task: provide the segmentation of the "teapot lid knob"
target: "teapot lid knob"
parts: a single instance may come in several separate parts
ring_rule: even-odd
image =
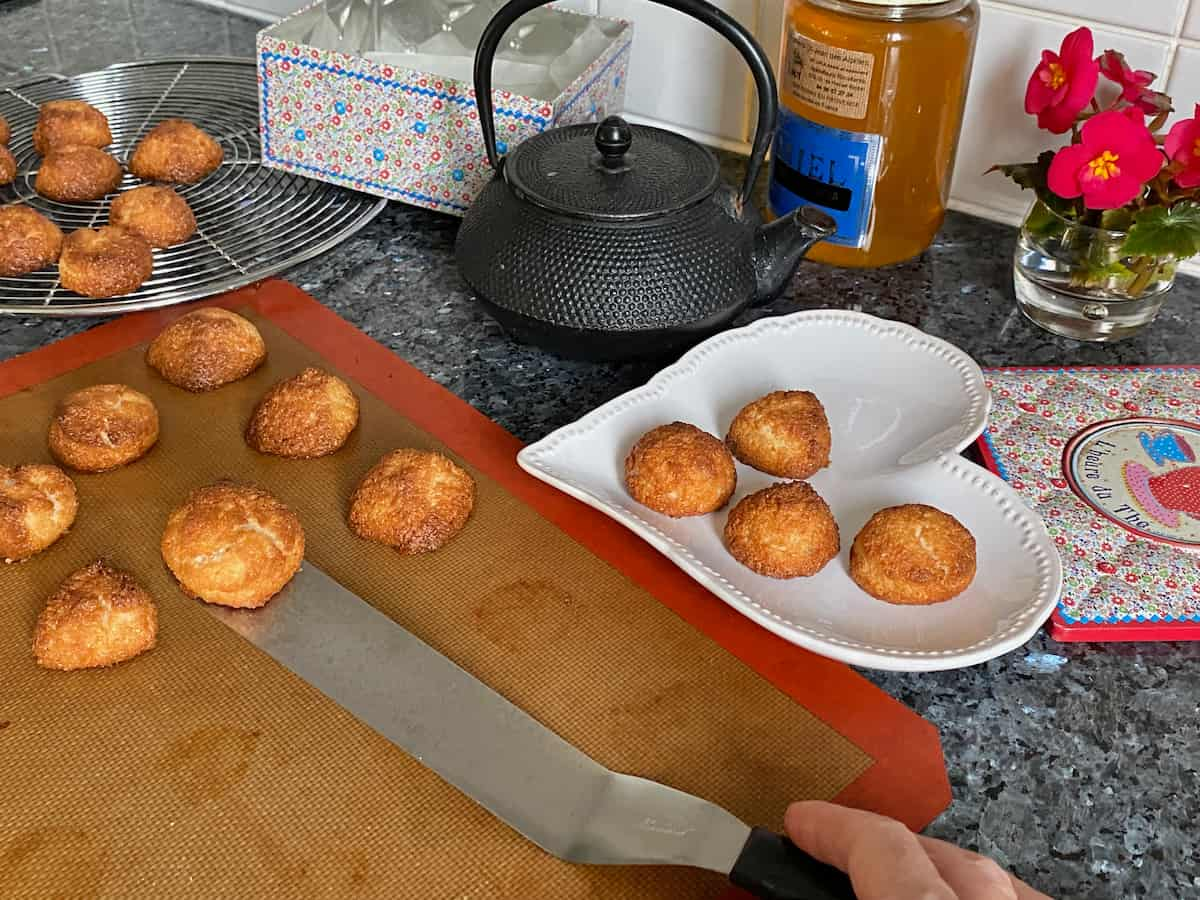
[[[610,170],[623,170],[627,168],[624,158],[632,144],[632,130],[627,122],[619,116],[613,115],[606,118],[597,125],[594,137],[596,147],[599,152],[601,167]]]

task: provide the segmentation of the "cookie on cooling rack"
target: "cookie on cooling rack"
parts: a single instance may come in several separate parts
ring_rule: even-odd
[[[223,160],[223,151],[219,143],[193,123],[179,119],[168,119],[155,126],[138,144],[129,162],[129,171],[140,178],[151,181],[192,184],[200,181],[218,168]]]
[[[102,148],[111,144],[112,138],[107,118],[95,107],[83,101],[75,100],[52,100],[41,105],[32,138],[35,149],[39,155],[46,156],[53,148],[72,145]]]
[[[0,145],[6,145],[9,143],[11,136],[11,130],[6,119],[0,114]]]
[[[196,232],[196,220],[186,200],[171,188],[162,186],[141,186],[121,194],[113,201],[109,216],[109,225],[120,227],[139,235],[153,247],[165,248],[187,241]]]
[[[59,259],[64,239],[62,231],[51,221],[30,207],[18,205],[0,208],[0,276],[17,276],[40,270],[51,265]]]
[[[104,226],[96,230],[82,229],[71,233],[64,239],[59,264],[59,276],[63,287],[81,295],[94,298],[108,298],[130,293],[138,289],[151,275],[153,268],[153,258],[150,246],[143,238],[126,230],[112,226]]]
[[[12,183],[16,177],[17,171],[17,161],[13,155],[6,146],[0,143],[0,186]]]
[[[51,149],[44,158],[35,178],[35,189],[39,194],[52,200],[69,203],[101,199],[116,190],[122,179],[121,166],[113,157],[101,150],[93,147],[72,145]]]

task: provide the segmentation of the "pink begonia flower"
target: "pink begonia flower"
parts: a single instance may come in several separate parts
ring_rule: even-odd
[[[1030,78],[1026,89],[1025,107],[1026,113],[1038,115],[1038,126],[1055,133],[1064,133],[1071,129],[1078,115],[1092,100],[1099,77],[1099,64],[1093,57],[1093,37],[1090,29],[1083,27],[1068,34],[1063,41],[1058,54],[1048,50],[1043,51],[1041,61]]]
[[[1149,90],[1149,86],[1156,78],[1156,74],[1143,70],[1132,70],[1123,55],[1117,51],[1109,49],[1098,58],[1099,70],[1106,78],[1121,87],[1121,98],[1135,106],[1149,116],[1170,110],[1170,101],[1166,94]]]
[[[1180,121],[1173,126],[1165,139],[1164,148],[1172,162],[1183,165],[1183,170],[1174,176],[1174,181],[1182,188],[1188,189],[1200,187],[1200,102],[1195,106],[1195,114],[1193,118]]]
[[[1162,169],[1164,159],[1138,110],[1131,108],[1123,111],[1109,111],[1098,114],[1084,124],[1081,131],[1081,143],[1065,147],[1055,155],[1048,172],[1048,185],[1055,194],[1068,199],[1083,196],[1086,208],[1103,210],[1119,208],[1139,196],[1147,183]]]

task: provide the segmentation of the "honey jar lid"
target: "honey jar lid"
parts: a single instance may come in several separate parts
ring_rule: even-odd
[[[865,5],[885,7],[904,7],[936,5],[948,2],[945,0],[851,0],[853,2]]]

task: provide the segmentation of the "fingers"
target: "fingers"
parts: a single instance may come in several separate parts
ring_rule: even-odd
[[[994,860],[940,840],[921,836],[920,842],[946,882],[958,893],[960,900],[1051,900],[1049,896],[1024,883],[1001,868]]]
[[[918,839],[900,823],[875,814],[821,802],[809,801],[794,804],[788,808],[785,818],[785,828],[793,843],[814,857],[847,873],[860,900],[959,900],[954,891],[941,876]]]
[[[960,900],[1021,900],[1013,880],[994,860],[936,839],[921,837],[919,841],[943,879],[955,892]]]

